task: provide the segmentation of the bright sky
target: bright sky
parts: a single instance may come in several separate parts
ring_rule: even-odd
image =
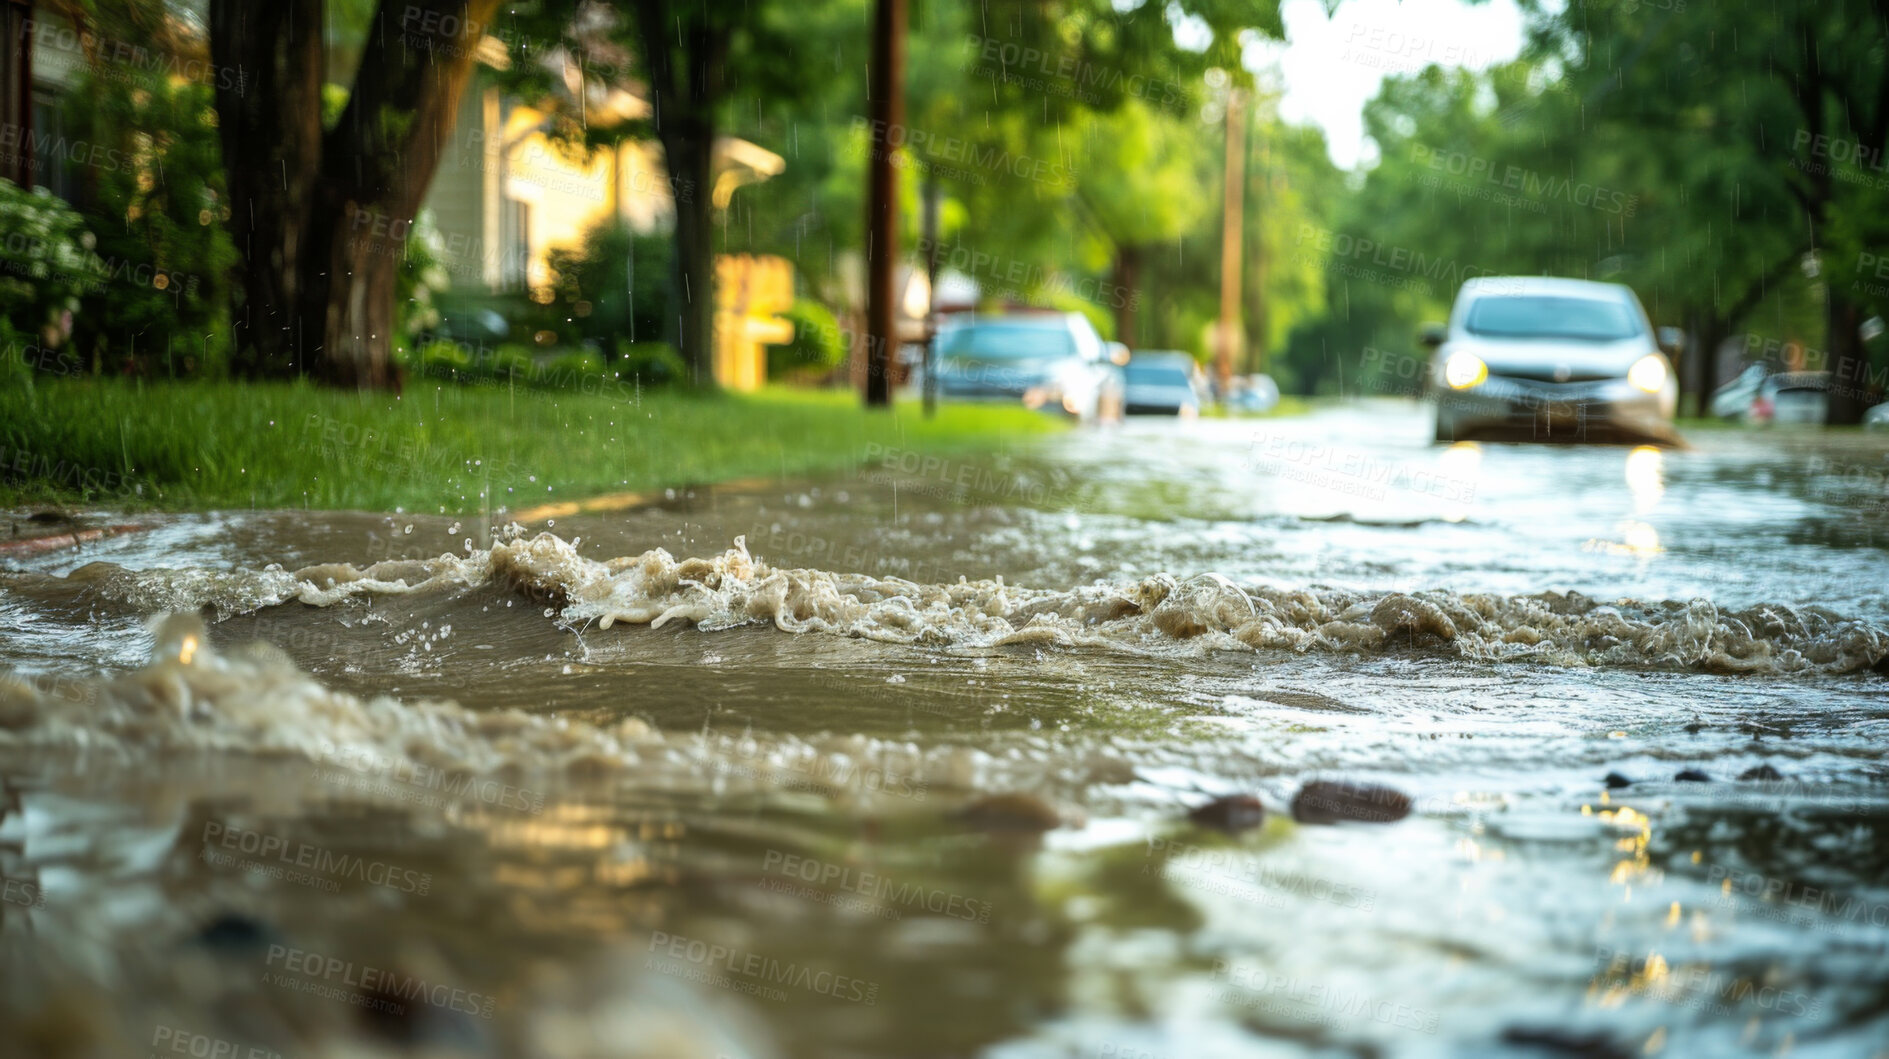
[[[1365,142],[1362,119],[1363,105],[1377,94],[1382,79],[1389,74],[1415,72],[1432,63],[1481,69],[1516,57],[1523,41],[1523,17],[1514,0],[1495,0],[1473,5],[1457,0],[1343,0],[1329,18],[1322,0],[1282,0],[1287,43],[1263,42],[1247,50],[1247,66],[1257,71],[1271,64],[1278,69],[1284,88],[1279,110],[1285,121],[1317,125],[1325,131],[1333,161],[1345,169],[1376,159],[1375,147]]]

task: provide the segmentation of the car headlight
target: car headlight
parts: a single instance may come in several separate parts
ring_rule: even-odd
[[[1470,389],[1483,383],[1488,378],[1488,368],[1484,361],[1473,354],[1465,352],[1459,352],[1452,355],[1445,364],[1444,373],[1445,380],[1451,388],[1462,390]]]
[[[1666,383],[1668,372],[1664,361],[1658,355],[1650,354],[1633,363],[1626,377],[1635,387],[1649,393],[1658,393]]]

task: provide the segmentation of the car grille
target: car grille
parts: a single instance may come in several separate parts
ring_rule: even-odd
[[[1513,379],[1554,384],[1597,382],[1621,377],[1617,371],[1569,370],[1565,376],[1557,378],[1555,368],[1527,366],[1511,368],[1492,369],[1492,373]]]
[[[982,380],[955,382],[947,379],[941,379],[939,388],[944,395],[952,397],[1016,397],[1024,393],[1029,387],[1020,381],[1006,382],[988,379]]]

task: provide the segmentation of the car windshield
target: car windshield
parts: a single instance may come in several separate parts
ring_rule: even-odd
[[[1183,368],[1175,365],[1138,365],[1132,362],[1124,368],[1125,380],[1128,384],[1175,386],[1189,386],[1189,376]]]
[[[951,330],[940,336],[940,352],[945,355],[989,360],[1064,357],[1075,354],[1075,339],[1066,328],[1054,326],[1015,324],[979,324]]]
[[[1614,340],[1632,337],[1640,333],[1640,324],[1630,307],[1622,302],[1572,297],[1515,296],[1481,298],[1472,305],[1466,326],[1472,334],[1493,337],[1551,337],[1596,340]]]

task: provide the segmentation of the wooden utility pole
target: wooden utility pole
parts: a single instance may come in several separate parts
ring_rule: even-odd
[[[1221,299],[1216,356],[1216,374],[1221,402],[1225,404],[1230,394],[1233,356],[1237,347],[1240,306],[1243,218],[1245,118],[1242,94],[1238,88],[1229,86],[1226,113],[1225,197],[1224,203],[1221,292]]]
[[[926,251],[925,256],[927,303],[925,327],[923,378],[923,409],[926,419],[935,416],[937,394],[936,375],[936,340],[938,319],[936,305],[938,258],[937,249],[941,187],[936,175],[928,167],[923,185],[922,237]]]
[[[1251,308],[1254,319],[1249,331],[1258,336],[1258,343],[1246,361],[1246,369],[1254,375],[1267,373],[1268,308],[1265,293],[1270,264],[1266,250],[1266,240],[1263,234],[1256,238],[1252,256],[1255,275],[1253,285],[1255,296]],[[1260,168],[1258,200],[1255,204],[1256,216],[1262,217],[1270,199],[1266,196],[1274,186],[1274,171],[1270,154],[1270,141],[1262,140],[1258,145]],[[1262,130],[1266,127],[1263,121],[1259,124]]]
[[[867,309],[867,364],[865,402],[868,407],[889,407],[891,403],[891,358],[898,345],[898,307],[895,292],[895,271],[898,259],[897,190],[894,163],[895,145],[904,141],[903,112],[904,41],[906,33],[906,0],[876,0],[868,81],[871,146],[868,163],[868,197],[866,227]]]

